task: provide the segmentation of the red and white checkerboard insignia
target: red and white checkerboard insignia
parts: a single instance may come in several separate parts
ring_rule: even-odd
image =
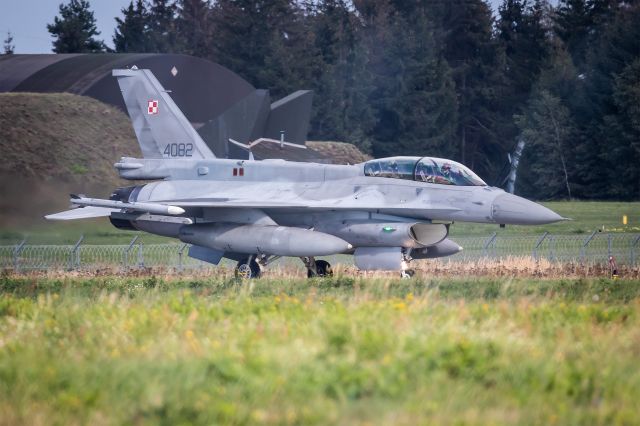
[[[158,100],[149,100],[148,103],[148,113],[149,115],[153,115],[158,114],[159,110],[158,108],[159,104]]]

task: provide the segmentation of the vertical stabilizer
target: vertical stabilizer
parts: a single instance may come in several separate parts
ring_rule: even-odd
[[[117,78],[131,121],[143,154],[144,158],[197,159],[210,159],[216,157],[189,122],[149,69],[119,69],[113,70],[113,76]]]

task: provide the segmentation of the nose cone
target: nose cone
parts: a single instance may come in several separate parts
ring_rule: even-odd
[[[566,219],[551,210],[541,205],[518,196],[506,193],[497,196],[493,202],[492,213],[492,217],[495,222],[501,224],[528,225],[533,225],[546,224],[561,221]]]

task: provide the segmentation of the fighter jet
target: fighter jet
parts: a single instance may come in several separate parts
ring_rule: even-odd
[[[114,165],[123,179],[152,182],[116,189],[108,200],[73,195],[70,201],[74,209],[46,216],[49,220],[67,220],[108,216],[113,225],[120,229],[137,230],[177,239],[190,245],[189,256],[216,265],[223,257],[237,261],[236,275],[246,278],[259,277],[268,264],[283,256],[298,257],[304,262],[309,277],[331,275],[331,264],[317,257],[339,254],[353,254],[356,266],[362,270],[398,270],[404,278],[412,275],[411,260],[450,256],[463,249],[448,237],[450,225],[455,222],[464,222],[524,225],[548,224],[564,219],[548,208],[488,185],[470,169],[455,161],[432,157],[396,157],[377,159],[354,165],[334,165],[273,160],[245,160],[216,158],[150,70],[133,68],[112,70],[117,79],[143,155],[142,159],[123,157]]]

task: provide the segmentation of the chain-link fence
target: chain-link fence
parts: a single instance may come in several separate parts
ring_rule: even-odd
[[[465,249],[460,253],[450,258],[454,260],[476,260],[480,258],[501,258],[509,256],[531,256],[535,258],[542,258],[552,261],[572,261],[598,263],[606,263],[611,255],[619,264],[636,265],[640,254],[640,234],[617,233],[619,234],[594,232],[588,235],[555,235],[547,233],[537,236],[519,236],[515,235],[499,236],[495,233],[486,237],[461,237],[454,240]]]
[[[53,269],[75,269],[92,270],[118,267],[125,269],[151,267],[173,268],[179,271],[187,269],[215,267],[188,256],[189,245],[181,243],[171,244],[144,244],[141,238],[136,237],[127,245],[85,245],[82,238],[74,245],[31,245],[26,241],[10,246],[0,246],[0,268],[21,271]],[[640,234],[608,234],[595,232],[589,235],[554,235],[547,233],[537,236],[500,236],[496,234],[483,237],[464,237],[452,238],[465,249],[456,255],[446,258],[452,261],[473,261],[485,258],[500,258],[518,256],[526,256],[560,262],[568,262],[607,263],[612,255],[619,264],[635,266],[640,262]],[[351,256],[336,256],[329,260],[333,263],[352,263]],[[232,266],[232,262],[225,262],[225,266]]]

